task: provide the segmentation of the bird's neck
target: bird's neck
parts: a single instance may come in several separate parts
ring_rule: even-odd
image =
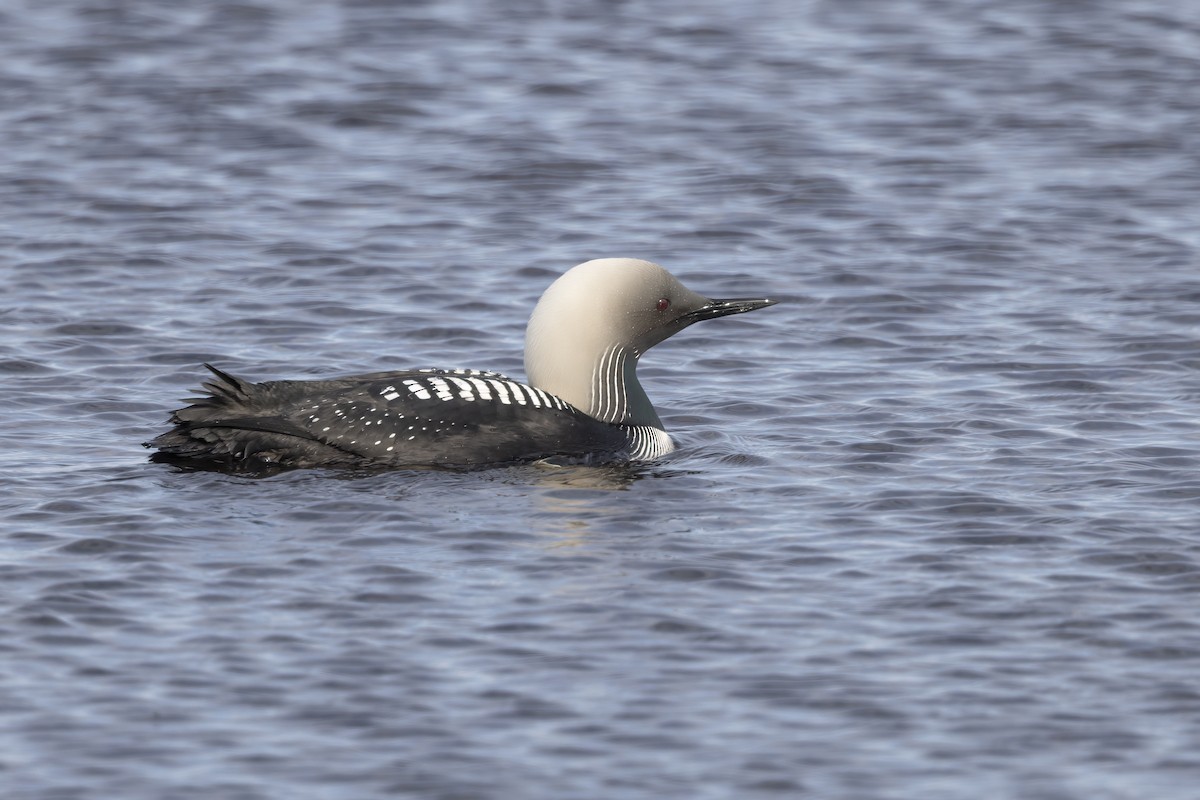
[[[641,425],[662,429],[662,423],[637,378],[636,369],[640,352],[617,345],[599,348],[599,356],[590,364],[573,357],[574,353],[548,353],[530,363],[527,357],[527,376],[533,385],[557,396],[594,418],[614,424],[637,426]]]
[[[636,375],[639,353],[614,345],[603,352],[592,369],[588,404],[585,410],[589,415],[606,422],[627,425],[644,425],[662,429],[662,423]]]

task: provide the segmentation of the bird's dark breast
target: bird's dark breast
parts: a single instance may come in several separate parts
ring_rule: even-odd
[[[212,395],[174,413],[175,427],[149,444],[160,449],[154,459],[176,463],[206,462],[210,465],[296,467],[328,466],[389,467],[417,466],[473,467],[539,459],[558,455],[577,456],[620,452],[629,444],[625,429],[595,420],[556,397],[495,373],[461,370],[429,370],[380,373],[330,381],[289,381],[252,384],[215,370],[218,379],[205,385]]]

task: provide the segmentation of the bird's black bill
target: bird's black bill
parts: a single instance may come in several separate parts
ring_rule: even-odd
[[[689,322],[693,322],[752,311],[776,304],[778,301],[767,299],[714,299],[694,311],[690,312],[682,317]]]

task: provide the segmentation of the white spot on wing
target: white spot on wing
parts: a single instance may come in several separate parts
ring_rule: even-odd
[[[459,397],[464,400],[471,401],[475,401],[474,388],[472,383],[461,378],[453,377],[448,379],[453,382],[459,389]],[[462,372],[461,370],[456,372]]]
[[[515,384],[521,388],[523,393],[527,395],[531,403],[535,407],[542,407],[543,403],[543,397],[539,397],[540,393],[539,391],[529,386],[522,384]]]
[[[498,398],[503,404],[511,404],[506,387],[507,381],[492,379],[490,379],[486,382],[496,389]]]
[[[488,401],[492,399],[492,396],[490,388],[487,382],[476,377],[472,377],[468,379],[475,388],[478,393],[481,400]]]
[[[431,395],[429,391],[423,384],[416,380],[412,379],[406,379],[403,383],[416,398],[423,400],[431,399]]]
[[[446,401],[453,399],[453,393],[446,380],[438,377],[431,377],[426,380],[433,389],[441,400]]]

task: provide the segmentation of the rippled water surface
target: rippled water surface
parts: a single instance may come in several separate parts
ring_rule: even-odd
[[[1200,18],[1191,2],[621,2],[11,2],[0,8],[0,399],[0,542],[0,789],[12,799],[514,798],[1192,799],[1200,782],[1200,225]],[[610,254],[655,259],[709,296],[778,295],[778,307],[689,329],[643,359],[643,383],[683,447],[666,462],[642,468],[345,474],[305,470],[257,480],[151,466],[141,445],[200,381],[202,360],[252,379],[304,378],[434,364],[521,372],[523,323],[541,290],[571,264]]]

